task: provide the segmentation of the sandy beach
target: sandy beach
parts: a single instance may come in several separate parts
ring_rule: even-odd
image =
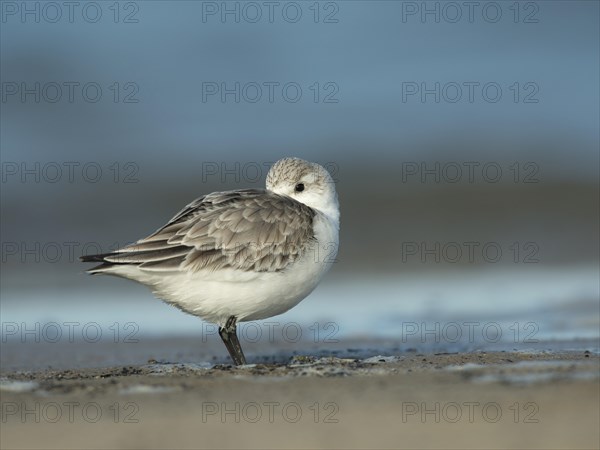
[[[196,343],[179,339],[176,347],[173,342],[142,342],[129,353],[117,352],[108,345],[76,363],[73,355],[88,347],[54,346],[54,354],[41,347],[29,346],[32,353],[24,352],[26,346],[3,345],[1,448],[458,448],[599,448],[598,422],[600,418],[599,359],[596,341],[564,343],[559,351],[544,349],[452,352],[390,351],[394,348],[378,342],[321,351],[307,345],[305,354],[279,347],[269,358],[250,354],[250,365],[236,368],[226,363],[192,363]],[[39,352],[54,358],[52,368],[18,369],[19,364]],[[205,346],[203,351],[222,353],[217,347]],[[153,354],[158,356],[141,363],[140,359]],[[113,360],[97,359],[107,352]]]

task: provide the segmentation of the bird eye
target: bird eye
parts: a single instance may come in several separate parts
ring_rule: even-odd
[[[305,187],[303,183],[298,183],[297,185],[296,183],[295,190],[297,192],[301,192],[303,191]]]

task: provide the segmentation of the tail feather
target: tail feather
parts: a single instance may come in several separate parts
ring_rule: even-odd
[[[115,264],[109,263],[104,263],[99,265],[98,265],[86,270],[85,273],[92,275],[103,273],[107,272],[107,271],[115,266]]]
[[[112,252],[110,253],[99,254],[89,255],[83,255],[79,257],[80,261],[85,262],[104,262],[106,257],[109,257],[114,255],[117,253]]]
[[[82,255],[79,259],[83,262],[100,262],[101,264],[95,266],[87,270],[86,269],[86,273],[93,275],[94,274],[101,273],[105,272],[112,267],[119,264],[118,262],[110,262],[105,259],[108,257],[112,257],[118,254],[114,252],[109,253],[90,255]]]

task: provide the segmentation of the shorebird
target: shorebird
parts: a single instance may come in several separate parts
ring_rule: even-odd
[[[157,297],[183,311],[218,325],[220,335],[235,365],[247,364],[236,331],[237,322],[265,319],[288,311],[312,292],[332,264],[337,253],[339,226],[339,205],[334,181],[328,171],[320,165],[297,158],[285,158],[275,162],[266,176],[266,189],[245,189],[211,193],[195,200],[179,212],[165,225],[149,236],[110,253],[82,256],[81,261],[102,263],[86,271],[91,274],[109,274],[133,280],[149,287]]]

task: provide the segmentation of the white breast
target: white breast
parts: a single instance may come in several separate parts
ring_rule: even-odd
[[[338,241],[338,222],[321,213],[317,213],[313,222],[315,241],[299,260],[281,272],[245,272],[232,269],[228,269],[211,272],[182,273],[156,279],[138,280],[151,287],[156,296],[184,311],[222,325],[232,315],[237,317],[239,321],[259,320],[281,314],[293,307],[312,292],[337,257]]]

